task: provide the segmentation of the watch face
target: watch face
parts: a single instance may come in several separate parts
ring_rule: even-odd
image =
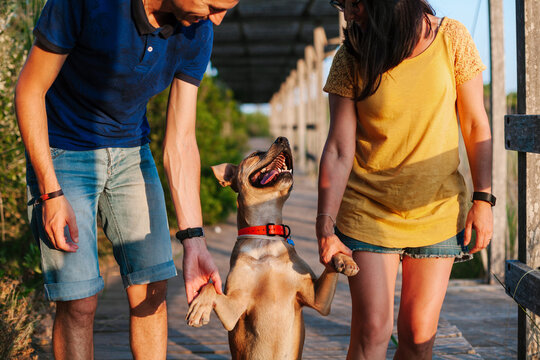
[[[203,229],[201,228],[189,228],[188,230],[187,228],[188,234],[188,238],[197,237],[203,236]]]

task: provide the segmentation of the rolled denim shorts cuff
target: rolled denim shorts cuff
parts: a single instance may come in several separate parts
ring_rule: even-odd
[[[46,284],[44,285],[45,291],[45,298],[49,301],[68,301],[86,298],[94,295],[100,292],[104,287],[104,282],[101,276],[97,278],[83,281]]]
[[[357,240],[341,233],[336,226],[335,232],[341,242],[354,251],[362,251],[387,254],[399,254],[401,259],[405,256],[418,259],[425,258],[454,258],[454,262],[464,262],[472,259],[474,257],[469,253],[468,246],[463,245],[464,239],[464,230],[460,231],[454,236],[448,239],[432,245],[417,247],[391,248],[374,245]]]
[[[147,284],[159,281],[168,279],[176,276],[177,274],[176,268],[172,260],[167,262],[150,267],[139,271],[124,275],[122,277],[124,288],[127,288],[132,285],[138,285]]]

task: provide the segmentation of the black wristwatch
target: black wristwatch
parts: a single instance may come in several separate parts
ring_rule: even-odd
[[[472,201],[478,200],[487,202],[491,204],[491,206],[495,206],[496,202],[496,198],[493,194],[485,192],[473,192]]]
[[[176,233],[176,237],[182,244],[185,239],[196,237],[200,237],[204,236],[203,228],[201,227],[197,227],[195,228],[188,228],[184,230],[181,230]]]

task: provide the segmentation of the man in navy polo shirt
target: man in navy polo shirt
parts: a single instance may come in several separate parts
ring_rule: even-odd
[[[148,145],[149,126],[146,116],[146,105],[150,97],[171,85],[164,150],[164,160],[184,248],[184,278],[188,303],[192,301],[200,287],[211,280],[221,293],[221,279],[205,244],[199,196],[200,162],[195,136],[195,119],[197,90],[208,63],[212,47],[213,26],[221,23],[226,11],[236,5],[238,0],[48,0],[34,31],[36,39],[18,81],[15,101],[20,130],[28,155],[27,177],[30,221],[34,233],[40,244],[46,297],[57,304],[53,335],[53,348],[56,359],[93,359],[93,321],[97,304],[97,294],[104,286],[97,259],[96,222],[99,217],[119,265],[130,307],[130,342],[134,357],[144,359],[165,358],[167,337],[166,280],[176,275],[171,253],[170,239],[162,189]]]

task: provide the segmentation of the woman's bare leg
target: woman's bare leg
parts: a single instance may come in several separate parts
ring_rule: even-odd
[[[446,292],[454,258],[430,258],[416,259],[405,256],[402,263],[402,285],[400,307],[398,317],[398,330],[399,346],[393,359],[399,360],[412,359],[419,360],[432,358],[432,350],[437,328],[440,312]]]
[[[395,284],[400,258],[399,254],[387,254],[359,251],[355,251],[352,256],[360,268],[357,275],[349,278],[352,303],[351,336],[347,360],[359,360],[367,359],[372,360],[385,359],[388,343],[393,329],[393,309]]]

